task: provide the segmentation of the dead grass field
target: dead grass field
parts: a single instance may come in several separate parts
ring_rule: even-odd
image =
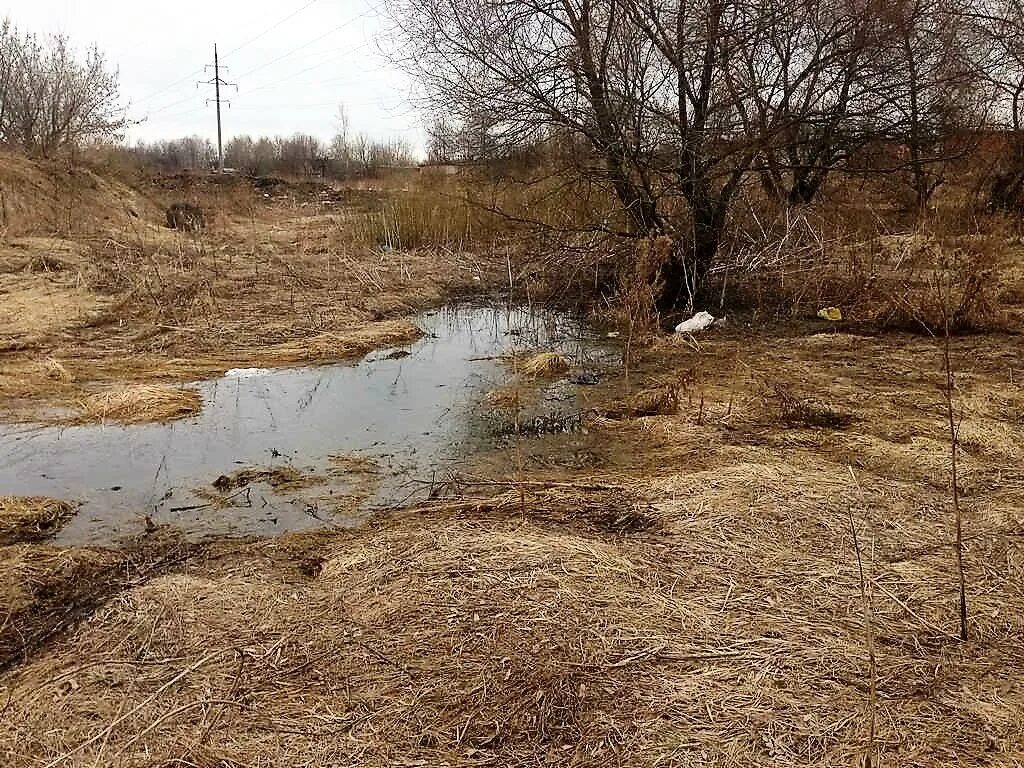
[[[601,469],[581,475],[529,467],[530,483],[489,498],[451,499],[379,520],[367,529],[203,546],[165,575],[125,583],[81,624],[0,677],[8,702],[0,729],[0,753],[11,766],[332,765],[856,765],[871,750],[881,766],[1018,765],[1024,758],[1024,480],[1018,454],[1024,431],[1024,404],[1018,384],[1024,358],[1013,337],[964,337],[955,342],[964,453],[961,462],[971,640],[958,641],[947,444],[943,439],[941,357],[933,341],[907,336],[772,335],[730,331],[691,346],[660,341],[637,360],[635,389],[679,381],[677,414],[596,418],[586,439],[613,456]],[[826,407],[847,417],[839,429],[805,425],[788,417],[778,386],[809,409]],[[851,526],[857,529],[872,620],[876,696],[872,699],[865,616]]]
[[[505,267],[459,250],[382,247],[366,237],[366,220],[380,195],[354,192],[323,200],[316,185],[287,185],[269,195],[240,180],[220,186],[187,177],[141,181],[137,189],[100,183],[89,198],[93,215],[72,232],[61,232],[50,219],[59,213],[62,200],[49,200],[33,221],[25,210],[0,246],[0,399],[7,403],[6,418],[29,419],[49,416],[54,409],[74,411],[101,387],[123,384],[178,383],[221,374],[229,368],[327,363],[353,358],[378,347],[410,342],[420,333],[406,318],[417,311],[437,305],[444,296],[485,288],[505,273]],[[181,233],[164,227],[162,208],[183,198],[211,212],[209,229],[198,233]],[[21,179],[21,186],[33,190],[33,179]]]
[[[461,494],[386,516],[359,530],[318,532],[267,540],[190,543],[162,527],[116,548],[67,548],[19,539],[0,548],[0,763],[15,768],[247,768],[277,766],[852,766],[1019,766],[1024,764],[1024,345],[1014,332],[953,337],[970,640],[959,642],[949,454],[940,345],[923,334],[870,332],[876,307],[864,299],[847,324],[744,316],[691,341],[659,336],[634,348],[628,381],[610,378],[590,390],[586,434],[522,439],[468,467]],[[233,367],[335,359],[409,337],[403,316],[454,291],[501,282],[502,270],[456,252],[347,250],[338,214],[284,200],[247,222],[244,199],[199,239],[152,228],[126,248],[89,240],[88,260],[69,246],[59,253],[69,266],[40,272],[20,261],[2,261],[5,280],[62,295],[69,309],[22,318],[27,344],[4,347],[0,399],[26,414],[79,400],[104,384],[181,381]],[[337,457],[331,470],[352,475],[356,497],[376,482],[374,468],[353,457]],[[551,452],[590,456],[584,469],[550,461]],[[493,401],[514,407],[521,394],[503,387]]]

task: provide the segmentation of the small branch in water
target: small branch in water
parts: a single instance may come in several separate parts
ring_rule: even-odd
[[[517,488],[566,489],[595,491],[606,490],[625,491],[630,489],[626,485],[616,484],[571,482],[499,480],[469,476],[467,477],[460,477],[458,481],[460,485],[470,487],[502,487]],[[428,481],[416,481],[423,483]]]
[[[169,512],[175,513],[189,511],[193,511],[208,508],[214,505],[208,501],[207,503],[170,508]]]
[[[247,486],[228,496],[219,499],[217,503],[225,503],[233,500],[243,494],[246,498],[246,506],[251,507],[252,503],[250,498],[251,486]],[[208,508],[214,506],[214,502],[205,502],[207,503],[178,507],[172,507],[169,511],[173,513],[178,512],[193,511]]]

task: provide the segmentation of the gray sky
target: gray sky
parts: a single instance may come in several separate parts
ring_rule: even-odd
[[[304,132],[329,139],[335,131],[337,104],[345,104],[352,132],[364,131],[378,138],[408,138],[418,149],[422,144],[421,120],[408,102],[411,86],[407,78],[390,65],[378,46],[377,38],[384,25],[380,0],[59,0],[0,0],[0,16],[7,16],[22,31],[66,34],[79,50],[95,42],[119,71],[123,98],[131,105],[130,117],[147,120],[130,131],[129,139],[173,138],[195,133],[216,139],[215,109],[203,101],[213,95],[212,86],[196,87],[196,81],[213,78],[198,71],[213,60],[213,45],[218,44],[222,64],[230,68],[223,78],[239,85],[225,90],[233,105],[223,110],[225,141],[235,134],[270,135]]]

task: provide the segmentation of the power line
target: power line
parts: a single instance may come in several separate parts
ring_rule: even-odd
[[[247,95],[261,91],[290,81],[294,78],[318,69],[325,65],[341,60],[370,46],[370,42],[365,42],[355,49],[347,50],[341,54],[332,57],[324,61],[294,73],[275,81],[253,88],[242,91],[242,95]],[[306,84],[311,85],[321,84],[323,85],[336,84],[342,84],[335,81],[314,81]],[[346,83],[353,82],[360,82],[360,80],[350,80],[345,77]],[[301,83],[296,87],[301,87]]]
[[[269,27],[262,32],[227,53],[226,56],[230,56],[274,31],[284,24],[321,0],[311,0],[309,2],[294,12]]]
[[[280,20],[269,26],[257,35],[230,51],[226,56],[231,56],[244,48],[269,34],[291,19],[321,0],[311,0],[297,10]],[[196,71],[182,78],[171,83],[163,88],[140,99],[137,103],[143,103],[152,99],[170,90],[178,85],[189,81],[199,75],[203,74],[205,68]]]
[[[163,112],[178,105],[192,100],[194,98],[191,94],[177,101],[147,113],[147,119],[152,116]],[[203,74],[205,70],[198,70],[197,74]]]
[[[324,65],[344,58],[369,46],[369,41],[356,48],[312,66],[275,81],[250,89],[239,91],[243,97],[288,82],[294,78],[317,69]],[[300,84],[296,87],[318,85],[336,85],[353,84],[361,81],[346,78],[323,81],[319,80]],[[149,112],[148,117],[159,114],[194,98],[190,95],[176,101]]]
[[[270,61],[246,71],[238,77],[244,77],[252,74],[293,55],[299,51],[324,39],[341,29],[355,22],[376,12],[376,8],[371,7],[362,13],[356,16],[351,18],[312,40],[306,42],[297,46],[278,57]]]
[[[156,96],[162,94],[180,84],[192,80],[197,76],[203,74],[204,69],[200,69],[194,72],[193,72],[181,79],[174,82],[160,90],[153,93],[141,99],[136,103],[140,104],[150,100]]]

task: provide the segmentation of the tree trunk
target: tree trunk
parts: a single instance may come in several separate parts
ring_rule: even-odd
[[[725,223],[724,206],[710,203],[694,209],[692,238],[689,243],[678,241],[673,244],[670,257],[663,267],[660,275],[663,287],[658,303],[659,311],[693,311],[706,286],[707,279],[720,245]]]

